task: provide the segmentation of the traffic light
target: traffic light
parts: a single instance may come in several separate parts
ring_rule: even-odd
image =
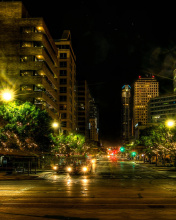
[[[120,152],[122,152],[122,154],[125,150],[125,147],[121,146],[123,147],[120,147]]]
[[[135,157],[136,156],[136,152],[132,152],[131,155],[133,157]]]

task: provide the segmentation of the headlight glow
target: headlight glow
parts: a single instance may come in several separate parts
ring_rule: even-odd
[[[68,172],[71,172],[72,170],[71,166],[70,168],[69,166],[67,169]]]
[[[56,170],[57,170],[57,166],[54,166],[53,169]]]
[[[83,167],[83,171],[86,172],[87,171],[87,167]]]

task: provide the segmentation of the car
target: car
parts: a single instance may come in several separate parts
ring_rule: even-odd
[[[74,163],[76,164],[66,164],[60,165],[56,164],[53,168],[53,170],[57,172],[58,173],[62,173],[77,174],[86,174],[91,172],[91,165],[89,164],[78,164]]]

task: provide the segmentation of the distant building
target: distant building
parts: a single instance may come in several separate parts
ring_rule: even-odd
[[[85,135],[86,139],[89,139],[89,113],[90,107],[89,102],[91,95],[90,97],[90,92],[88,87],[87,82],[86,80],[78,80],[77,83],[77,109],[78,127],[78,132],[84,135]]]
[[[98,106],[94,99],[94,98],[91,97],[90,101],[89,99],[89,107],[90,105],[89,114],[89,134],[90,132],[89,138],[90,140],[97,141],[98,143],[99,139],[99,111]]]
[[[61,39],[57,40],[55,40],[55,43],[58,49],[59,71],[59,108],[61,115],[61,127],[64,133],[65,134],[66,134],[72,131],[76,131],[77,127],[76,114],[76,57],[73,50],[72,45],[71,38],[71,34],[69,30],[65,30],[62,35]]]
[[[176,117],[176,94],[167,94],[162,96],[156,97],[151,99],[148,105],[148,122],[151,123],[158,123],[163,122],[170,118]]]
[[[97,118],[91,118],[89,119],[89,123],[90,129],[89,127],[90,131],[90,135],[89,139],[95,141],[97,141],[98,143],[99,139],[99,135],[97,123]]]
[[[1,23],[0,32],[0,73],[1,89],[12,88],[16,91],[16,98],[29,101],[35,104],[42,109],[46,109],[53,119],[59,119],[58,96],[58,84],[59,70],[58,72],[59,63],[57,58],[58,50],[43,19],[41,18],[31,18],[21,1],[17,2],[13,1],[9,2],[4,2],[0,1],[0,25]]]
[[[131,104],[132,99],[131,94],[131,87],[128,85],[124,85],[122,88],[122,137],[125,142],[128,142],[130,139],[132,135],[132,114]]]
[[[139,122],[142,126],[147,124],[148,116],[148,103],[152,97],[153,98],[159,96],[159,83],[154,77],[154,76],[146,78],[143,78],[139,76],[139,78],[134,84],[134,91],[133,110],[133,114],[134,126],[138,126],[137,125]]]

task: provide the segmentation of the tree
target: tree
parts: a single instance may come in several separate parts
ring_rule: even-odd
[[[49,135],[52,131],[51,127],[51,123],[52,119],[51,118],[46,111],[41,110],[34,105],[29,102],[22,103],[24,102],[15,101],[17,102],[12,102],[0,105],[0,126],[1,124],[0,133],[0,140],[1,146],[5,149],[16,149],[20,150],[41,151],[50,151],[51,142],[50,135]]]
[[[142,144],[146,147],[145,149],[145,153],[151,156],[154,155],[156,155],[156,164],[157,166],[157,162],[158,156],[162,157],[162,159],[165,166],[165,161],[166,155],[174,155],[176,158],[176,140],[175,136],[176,134],[176,129],[168,129],[165,124],[161,124],[157,126],[153,126],[149,128],[144,129],[141,134],[140,139],[140,144]]]
[[[55,146],[55,151],[59,153],[71,155],[75,153],[84,153],[85,151],[84,147],[85,141],[85,137],[83,135],[74,133],[71,133],[67,135],[62,134],[56,135],[51,135],[52,140]]]

